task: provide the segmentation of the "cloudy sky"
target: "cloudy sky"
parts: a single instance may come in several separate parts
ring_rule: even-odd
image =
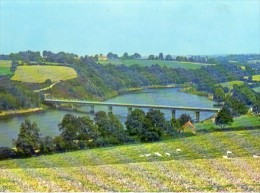
[[[154,54],[161,52],[165,54],[182,55],[201,54],[205,55],[220,54],[260,53],[260,0],[183,0],[153,1],[149,0],[129,1],[124,0],[100,1],[102,0],[94,1],[81,0],[76,1],[64,0],[0,0],[0,54],[7,54],[14,52],[29,50],[38,51],[49,50],[55,52],[62,51],[75,53],[81,55],[90,55],[100,53],[106,54],[111,51],[120,55],[125,52],[132,54],[137,51],[143,55]]]

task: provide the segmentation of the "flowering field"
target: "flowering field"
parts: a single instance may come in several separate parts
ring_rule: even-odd
[[[6,160],[0,162],[0,191],[81,191],[173,191],[237,191],[241,192],[250,191],[260,192],[260,158],[256,156],[260,153],[260,145],[259,140],[260,134],[260,130],[252,130],[250,131],[216,132],[189,137],[165,140],[157,143],[126,145],[122,146],[65,153],[17,160]],[[227,159],[223,158],[227,151],[232,151],[232,157]]]

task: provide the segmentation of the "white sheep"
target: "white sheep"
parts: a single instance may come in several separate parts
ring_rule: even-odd
[[[146,158],[147,157],[151,156],[150,152],[149,154],[145,154]]]
[[[163,156],[159,153],[157,152],[153,154],[157,155],[155,156],[161,157]]]
[[[228,159],[228,156],[223,156],[223,158]]]
[[[226,155],[228,157],[229,157],[233,154],[232,151],[227,150]]]
[[[170,153],[165,152],[167,153],[164,154],[170,157]]]
[[[256,155],[253,155],[254,158],[258,158],[260,156]]]
[[[177,152],[181,152],[183,150],[179,149],[176,149]]]

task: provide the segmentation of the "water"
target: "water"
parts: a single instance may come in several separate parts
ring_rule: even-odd
[[[86,111],[87,112],[91,111],[89,106],[83,106],[77,109],[83,112],[78,112],[66,110],[60,110],[50,109],[43,112],[36,113],[32,114],[13,117],[4,120],[0,120],[0,146],[12,146],[12,139],[17,138],[17,137],[21,123],[27,118],[31,121],[35,121],[40,129],[43,136],[49,135],[50,136],[55,136],[59,135],[58,125],[61,121],[64,115],[68,113],[71,113],[75,115],[82,116],[86,115]],[[105,102],[122,103],[147,104],[161,105],[178,106],[201,107],[213,107],[213,101],[208,100],[207,97],[198,96],[180,92],[178,92],[178,88],[163,88],[159,89],[148,89],[125,94],[108,100]],[[128,112],[126,107],[113,107],[113,113],[117,115],[122,122],[126,121],[127,112]],[[195,117],[195,113],[186,111],[176,111],[176,117],[178,117],[184,113],[190,114],[193,120]],[[210,113],[203,112],[199,115],[201,120],[205,119],[209,117],[214,114]],[[95,106],[95,112],[102,110],[107,112],[109,107]],[[170,110],[161,110],[165,115],[166,119],[171,119],[171,114]],[[148,109],[142,109],[147,113]]]

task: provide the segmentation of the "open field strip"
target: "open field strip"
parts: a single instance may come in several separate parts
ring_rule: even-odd
[[[227,82],[216,84],[219,85],[220,85],[224,87],[229,87],[227,88],[232,89],[234,85],[239,85],[237,86],[242,85],[245,83],[242,81],[229,81],[231,82]]]
[[[11,63],[12,63],[11,60],[0,60],[0,75],[10,75],[13,73],[10,71]]]
[[[151,60],[139,59],[141,60],[134,59],[128,60],[117,59],[113,60],[101,61],[96,62],[105,65],[110,63],[116,65],[125,64],[123,65],[129,66],[137,64],[141,66],[149,66],[157,64],[161,66],[165,66],[171,68],[177,68],[194,69],[198,69],[203,66],[211,65],[213,64],[209,64],[190,62],[173,61],[155,60]]]
[[[213,132],[211,133],[200,133],[195,136],[185,137],[170,139],[155,143],[125,145],[121,146],[86,150],[49,155],[42,156],[24,159],[17,159],[0,161],[0,189],[8,191],[260,191],[260,158],[253,158],[253,155],[260,153],[260,145],[259,140],[260,134],[260,130],[245,130],[243,131]],[[233,158],[229,159],[223,158],[227,150],[233,151]],[[159,153],[163,156],[156,156],[155,152]],[[170,156],[164,154],[169,152]],[[181,152],[176,150],[181,148]]]
[[[252,77],[253,81],[260,81],[260,75],[255,75]]]
[[[62,66],[40,66],[36,65],[38,66],[18,66],[13,77],[10,79],[17,81],[33,83],[42,83],[49,79],[53,82],[64,80],[72,79],[77,77],[77,73],[76,72],[73,68]]]
[[[250,158],[240,158],[224,159],[220,158],[214,159],[176,160],[165,161],[143,162],[137,163],[91,166],[72,167],[50,168],[31,168],[9,169],[1,169],[0,186],[3,190],[14,191],[242,191],[260,191],[260,159]]]

